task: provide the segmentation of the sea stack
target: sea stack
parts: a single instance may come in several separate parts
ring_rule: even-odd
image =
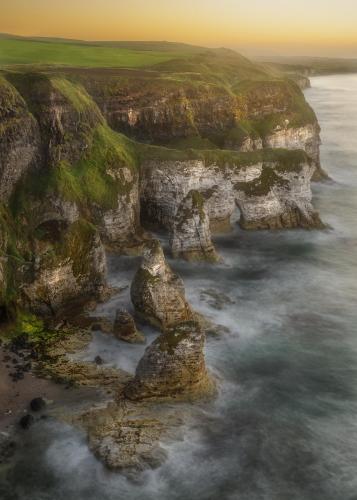
[[[164,331],[169,327],[188,320],[192,319],[193,315],[190,307],[185,298],[184,286],[180,277],[173,272],[166,262],[159,240],[151,240],[145,247],[141,264],[133,280],[131,287],[131,299],[135,309],[136,314],[142,319]]]
[[[159,336],[146,350],[137,367],[135,377],[125,388],[125,396],[132,400],[200,397],[212,393],[214,385],[207,372],[203,353],[205,337],[198,323],[194,321],[187,321],[170,328]]]

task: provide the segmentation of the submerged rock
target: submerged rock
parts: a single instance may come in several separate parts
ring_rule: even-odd
[[[211,239],[210,222],[206,207],[206,199],[211,197],[213,189],[202,192],[195,190],[191,190],[179,205],[174,222],[172,235],[170,243],[174,258],[182,257],[186,260],[205,260],[213,262],[218,261],[218,257]]]
[[[126,396],[132,400],[137,400],[155,398],[183,398],[198,397],[212,393],[214,385],[207,372],[203,352],[205,337],[198,323],[194,321],[188,321],[175,326],[160,335],[146,350],[138,365],[134,379],[128,383],[124,391]]]
[[[184,286],[181,278],[172,271],[165,260],[164,254],[159,241],[153,240],[147,244],[143,253],[143,257],[141,265],[134,278],[131,287],[131,298],[137,315],[151,324],[164,330],[173,325],[192,319],[192,312],[190,307],[185,298]]]
[[[113,330],[114,336],[121,340],[131,343],[145,343],[145,338],[143,334],[137,330],[135,322],[133,317],[125,310],[118,310],[116,314]]]

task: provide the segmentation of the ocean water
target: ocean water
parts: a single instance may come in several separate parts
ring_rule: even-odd
[[[188,298],[194,307],[217,322],[229,328],[230,332],[207,339],[206,352],[207,363],[219,382],[219,395],[213,402],[196,404],[179,440],[164,443],[169,458],[157,470],[144,472],[135,484],[119,474],[108,472],[88,451],[84,435],[70,427],[49,421],[36,425],[24,435],[24,444],[11,464],[0,476],[0,498],[6,500],[117,500],[121,499],[176,500],[357,500],[357,131],[357,75],[312,78],[312,88],[306,91],[306,97],[317,113],[322,130],[322,165],[334,181],[314,185],[315,205],[330,229],[322,231],[243,232],[237,227],[231,234],[218,237],[215,245],[225,261],[218,266],[189,264],[169,261],[184,279]],[[141,347],[113,343],[107,335],[99,333],[81,358],[91,360],[98,352],[108,364],[132,371],[143,352]],[[136,258],[119,259],[110,257],[111,281],[115,284],[129,283],[138,263]],[[101,308],[103,313],[112,316],[119,305],[129,307],[128,289]],[[155,332],[146,330],[149,339],[154,338]]]

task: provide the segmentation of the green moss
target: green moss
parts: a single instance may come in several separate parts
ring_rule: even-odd
[[[4,77],[0,75],[0,118],[4,118],[8,113],[12,111],[21,104],[23,106],[25,105],[23,100],[16,90]]]
[[[94,104],[93,100],[91,98],[87,93],[84,88],[77,83],[71,82],[69,80],[62,77],[57,76],[55,77],[51,77],[50,80],[54,88],[60,92],[64,96],[68,99],[68,100],[78,112],[83,112],[89,108],[93,108]]]
[[[253,130],[263,137],[271,133],[278,127],[300,127],[317,122],[316,115],[306,100],[303,93],[296,83],[288,79],[273,79],[275,80],[249,81],[239,82],[232,88],[251,115],[245,117],[248,119]],[[256,115],[251,111],[257,110]],[[271,107],[271,112],[266,111]]]
[[[261,175],[257,178],[249,182],[243,183],[245,182],[237,183],[235,186],[236,189],[243,191],[246,195],[251,196],[266,196],[270,192],[272,188],[277,187],[288,187],[289,183],[288,180],[285,179],[276,174],[275,169],[269,166],[264,166]]]
[[[269,149],[265,149],[248,152],[239,152],[228,150],[200,150],[190,149],[182,151],[156,146],[141,144],[137,144],[139,159],[144,163],[146,161],[158,161],[163,162],[178,161],[201,160],[208,166],[216,165],[218,167],[231,167],[240,168],[263,162],[278,162],[280,168],[286,171],[290,171],[300,169],[302,163],[311,163],[311,161],[305,152],[301,150]]]
[[[192,201],[192,206],[193,210],[198,210],[200,217],[201,222],[203,221],[205,216],[204,209],[204,205],[205,201],[203,196],[199,191],[195,190],[194,190],[189,193],[191,195]]]
[[[83,159],[73,165],[64,162],[54,171],[55,180],[54,184],[57,188],[60,195],[70,201],[74,201],[81,205],[88,205],[95,203],[104,209],[113,209],[117,207],[118,194],[129,194],[132,187],[133,181],[126,181],[121,168],[125,167],[132,171],[133,178],[135,178],[136,160],[132,144],[122,135],[114,132],[104,125],[100,125],[94,133],[92,148]],[[109,175],[109,171],[113,171],[113,175]]]
[[[0,256],[3,279],[0,285],[0,303],[9,307],[16,297],[18,292],[18,287],[17,280],[20,266],[24,270],[33,258],[30,244],[26,238],[26,231],[23,231],[23,228],[15,222],[7,206],[0,204]]]
[[[229,144],[240,145],[242,144],[244,140],[248,137],[255,139],[260,136],[259,132],[256,130],[254,122],[247,120],[240,120],[235,127],[228,132],[225,136],[225,142]]]
[[[37,316],[28,312],[19,309],[13,322],[8,324],[2,331],[2,337],[5,343],[13,344],[15,348],[22,349],[34,349],[42,358],[45,354],[47,349],[56,344],[67,336],[67,332],[60,330],[55,330],[45,325],[44,321]]]
[[[160,278],[157,276],[152,275],[148,270],[141,267],[138,271],[135,279],[138,283],[143,284],[148,284],[152,285],[159,282]]]
[[[182,150],[189,149],[207,150],[214,149],[218,149],[218,147],[215,143],[210,140],[206,138],[202,138],[202,137],[198,135],[194,135],[189,137],[177,139],[170,142],[166,144],[166,148]]]
[[[55,167],[47,169],[37,175],[30,173],[21,181],[10,199],[10,206],[14,216],[26,215],[29,211],[33,199],[45,199],[46,195],[58,195],[66,200],[75,202],[84,210],[88,210],[94,203],[103,209],[116,209],[119,194],[129,194],[132,188],[133,182],[125,179],[122,168],[125,167],[131,170],[133,178],[135,178],[137,161],[133,143],[124,136],[113,131],[106,125],[99,125],[93,133],[93,140],[91,149],[85,153],[84,158],[72,165],[67,162],[61,162]],[[114,175],[109,175],[108,171],[112,171]]]
[[[177,347],[186,339],[188,339],[193,332],[196,332],[198,327],[196,323],[192,321],[189,321],[170,328],[164,333],[159,336],[157,340],[159,347],[162,352],[168,352],[168,354],[173,355]]]

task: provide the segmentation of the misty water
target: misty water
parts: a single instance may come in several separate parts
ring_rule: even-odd
[[[85,436],[70,427],[51,420],[38,423],[24,435],[24,444],[0,478],[0,497],[6,500],[77,500],[158,499],[316,500],[357,500],[357,194],[357,75],[312,78],[313,88],[306,91],[306,96],[316,112],[322,129],[322,165],[334,181],[314,185],[315,204],[323,220],[332,227],[326,231],[244,232],[237,227],[234,232],[217,238],[216,247],[225,260],[220,266],[192,265],[175,261],[169,263],[184,277],[188,299],[195,308],[229,329],[230,333],[208,338],[206,348],[207,364],[218,380],[219,392],[215,401],[196,404],[178,440],[163,443],[169,458],[159,469],[143,472],[135,484],[119,474],[108,472],[88,451]],[[133,371],[144,348],[123,344],[97,332],[92,343],[80,357],[90,360],[99,353],[108,364]],[[110,277],[113,284],[128,284],[137,266],[138,259],[110,257]],[[128,306],[128,290],[101,307],[100,312],[112,316],[119,305]],[[156,333],[146,331],[150,341]]]

